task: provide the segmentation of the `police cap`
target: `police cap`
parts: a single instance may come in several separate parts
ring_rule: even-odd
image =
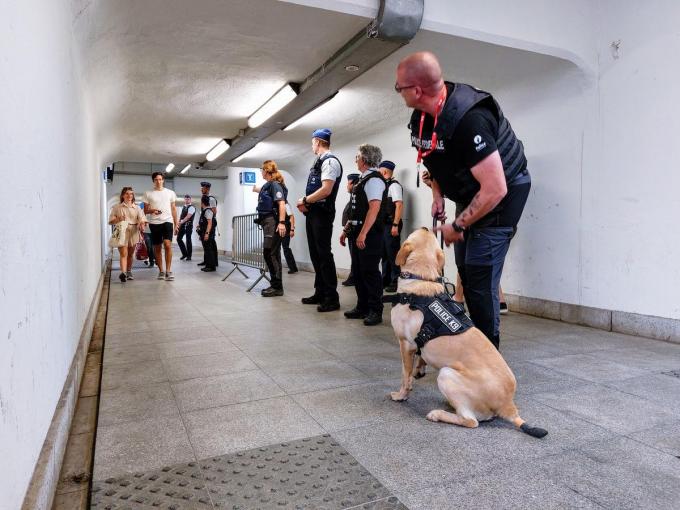
[[[384,160],[386,161],[382,161],[379,165],[379,168],[385,168],[391,171],[394,171],[395,167],[395,163],[391,161],[387,160]]]
[[[202,188],[203,187],[211,188],[211,183],[206,181],[202,181],[200,184]]]
[[[332,134],[331,130],[327,128],[322,128],[315,130],[312,134],[312,138],[318,138],[325,141],[330,143],[330,139]]]
[[[360,178],[360,174],[357,173],[347,174],[347,180],[350,182],[355,182]]]

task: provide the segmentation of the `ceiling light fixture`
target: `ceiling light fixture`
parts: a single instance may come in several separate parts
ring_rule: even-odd
[[[339,93],[337,91],[334,93],[305,114],[284,128],[283,127],[283,131],[288,131],[296,128],[308,118],[308,116],[324,105],[331,101]]]
[[[170,163],[166,166],[165,171],[167,173],[171,173],[172,171],[175,167],[174,163]]]
[[[291,84],[287,84],[282,88],[257,110],[252,114],[248,120],[248,127],[255,128],[259,126],[293,100],[297,95],[297,91]]]
[[[345,65],[345,70],[349,72],[356,72],[360,70],[359,66],[355,65],[347,65],[346,67]]]
[[[206,160],[210,162],[216,159],[229,149],[230,145],[226,139],[221,139],[206,155]]]
[[[254,150],[258,145],[257,144],[249,150],[235,158],[230,161],[233,163],[237,163],[242,160],[246,158],[249,154],[253,152]]]
[[[188,164],[181,170],[180,174],[184,174],[190,169],[191,165],[192,164]]]

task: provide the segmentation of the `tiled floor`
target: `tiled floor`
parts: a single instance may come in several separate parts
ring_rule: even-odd
[[[312,274],[284,275],[285,297],[266,299],[259,295],[260,284],[250,294],[244,291],[251,283],[235,272],[225,283],[220,280],[231,265],[223,261],[217,273],[200,273],[195,264],[175,261],[175,282],[156,281],[156,270],[138,269],[132,282],[120,285],[113,272],[104,359],[104,372],[93,479],[99,481],[324,434],[328,434],[410,509],[485,508],[672,508],[680,501],[680,379],[672,373],[680,368],[680,346],[513,314],[503,316],[501,350],[518,379],[517,403],[524,419],[551,432],[544,440],[534,439],[497,420],[471,430],[424,420],[427,411],[447,405],[436,388],[433,372],[419,382],[407,403],[392,403],[386,396],[399,385],[400,352],[389,325],[389,309],[385,313],[385,325],[370,328],[344,318],[341,312],[318,314],[313,307],[300,304],[300,298],[312,292]],[[354,306],[354,289],[341,289],[342,309]]]

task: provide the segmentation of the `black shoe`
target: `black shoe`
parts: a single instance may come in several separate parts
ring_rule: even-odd
[[[148,260],[145,260],[144,263],[145,266],[148,266],[149,263]]]
[[[363,319],[367,317],[368,313],[359,309],[355,307],[355,308],[352,309],[344,312],[344,316],[349,319]]]
[[[193,260],[189,257],[188,257],[184,260],[189,261]]]
[[[397,286],[396,284],[392,284],[387,286],[383,290],[388,293],[393,293],[397,292]]]
[[[212,272],[216,271],[216,268],[212,267],[205,267],[200,270],[203,272]]]
[[[182,256],[180,259],[181,261],[182,259],[182,261],[186,259],[186,256]]]
[[[148,266],[150,268],[154,267],[155,265],[155,263],[154,262],[150,262]]]
[[[317,307],[317,311],[320,312],[326,312],[335,311],[340,309],[340,305],[339,301],[325,301],[318,306]]]
[[[378,314],[378,313],[374,311],[370,311],[366,317],[363,322],[365,326],[371,326],[376,325],[382,323],[382,314]]]
[[[205,266],[206,263],[205,262],[201,262],[196,264],[199,266]]]
[[[277,289],[270,287],[271,288],[264,289],[260,294],[264,297],[268,297],[283,296],[284,294],[284,290],[282,289]]]
[[[348,279],[342,282],[341,285],[346,286],[355,286],[355,283],[353,278],[348,278]]]
[[[125,283],[127,279],[127,277],[126,273],[122,272],[121,272],[119,276],[120,281],[123,283]]]
[[[508,309],[507,304],[506,302],[500,302],[500,314],[506,314],[508,313]]]
[[[289,269],[288,274],[294,274],[298,272],[298,270],[296,269],[292,270],[290,270]]]
[[[309,297],[305,297],[300,300],[304,304],[319,304],[322,302],[322,298],[316,294]]]

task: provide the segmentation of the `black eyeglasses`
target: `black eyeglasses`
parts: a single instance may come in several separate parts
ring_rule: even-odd
[[[399,93],[403,92],[401,91],[403,90],[416,87],[418,85],[411,85],[403,86],[399,86],[397,82],[395,82],[394,88],[395,92]]]

